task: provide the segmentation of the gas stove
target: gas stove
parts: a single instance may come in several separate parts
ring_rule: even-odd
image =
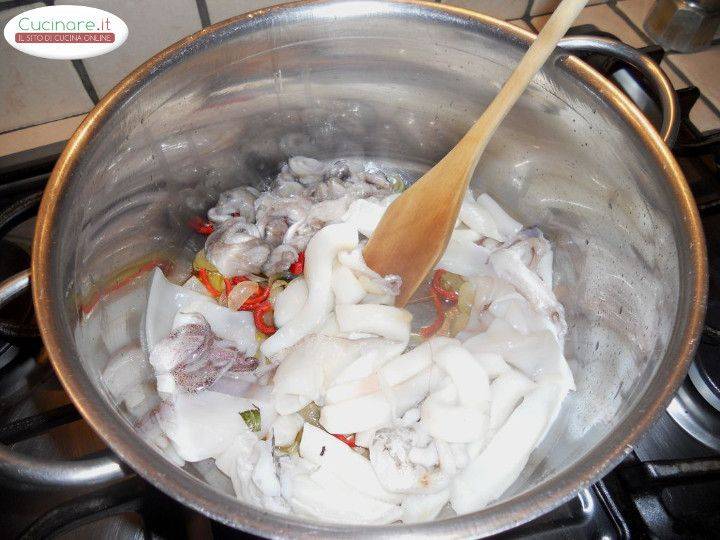
[[[689,87],[678,91],[683,116],[679,138],[673,149],[683,169],[700,209],[707,241],[710,269],[710,293],[705,326],[697,355],[686,379],[665,413],[612,472],[556,510],[500,536],[547,538],[658,538],[707,537],[716,535],[720,522],[720,130],[701,135],[688,118],[700,94],[697,88]],[[212,521],[170,499],[137,476],[132,475],[105,487],[66,487],[50,490],[2,480],[3,496],[0,500],[0,529],[5,537],[139,538],[178,537],[234,538],[250,536]],[[64,392],[53,371],[34,324],[30,296],[22,295],[0,310],[0,442],[17,451],[44,458],[71,459],[109,451],[85,423]],[[54,145],[0,160],[0,281],[28,267],[32,228],[41,193],[62,145]],[[659,110],[640,75],[620,63],[597,56],[585,58],[612,79],[632,97],[650,119],[659,123]],[[654,46],[643,50],[659,62],[664,51]],[[586,25],[572,29],[575,34],[598,34],[597,30]]]

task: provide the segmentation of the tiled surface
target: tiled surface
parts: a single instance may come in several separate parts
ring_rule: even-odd
[[[616,12],[607,5],[595,5],[586,8],[582,11],[575,24],[577,26],[585,24],[593,24],[599,29],[613,34],[622,40],[634,47],[642,47],[648,44],[644,37],[635,30]],[[548,21],[549,15],[532,18],[532,23],[539,31],[546,22]]]
[[[702,100],[698,100],[690,112],[690,120],[700,132],[706,132],[720,129],[720,115]]]
[[[202,28],[195,0],[125,0],[121,1],[111,0],[82,0],[81,4],[110,11],[125,21],[129,29],[128,39],[121,47],[110,53],[83,61],[100,98],[126,75],[143,62],[172,43]],[[78,0],[58,0],[55,4],[79,4]]]
[[[535,33],[535,31],[525,20],[521,19],[517,19],[515,20],[507,21],[525,30]]]
[[[714,130],[720,128],[720,115],[704,100],[708,99],[704,95],[696,103],[690,112],[690,120],[700,132],[704,132]],[[661,64],[661,67],[668,77],[676,90],[686,88],[694,83],[685,75],[680,72],[677,66],[670,64],[666,58]]]
[[[622,0],[617,3],[618,8],[629,17],[638,28],[643,28],[643,23],[651,8],[654,4],[656,0]],[[720,38],[720,28],[719,26],[713,38],[717,39]]]
[[[699,87],[703,93],[716,108],[720,109],[720,43],[710,48],[700,52],[689,54],[672,54],[668,56],[668,61],[677,67],[694,85]]]
[[[447,4],[477,11],[490,16],[506,20],[520,18],[525,14],[529,4],[529,0],[442,0],[442,2]]]
[[[685,77],[678,71],[676,67],[669,64],[664,58],[660,65],[661,68],[668,77],[670,81],[675,89],[680,89],[689,86],[689,85]]]
[[[4,39],[0,37],[0,133],[85,112],[92,107],[92,103],[70,61],[48,60],[34,57],[21,53],[10,46]],[[9,20],[20,12],[44,4],[33,4],[23,7],[0,11],[0,29],[4,27]],[[0,146],[0,154],[6,153]]]
[[[247,12],[273,5],[279,2],[271,0],[206,0],[210,22],[213,23]]]
[[[560,0],[533,0],[533,1],[530,13],[532,16],[551,13],[557,6],[560,2]],[[587,4],[588,6],[607,2],[607,0],[588,0]]]
[[[643,27],[643,22],[650,9],[654,4],[656,0],[624,0],[617,3],[617,8],[631,20],[637,28],[642,29]]]
[[[70,137],[85,116],[85,114],[79,115],[7,133],[0,134],[0,155],[7,155],[21,152],[30,148],[35,148],[66,140]]]

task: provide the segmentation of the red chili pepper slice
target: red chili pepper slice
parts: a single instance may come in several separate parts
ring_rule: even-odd
[[[107,286],[101,292],[95,291],[89,300],[86,304],[81,304],[80,308],[82,313],[88,315],[99,301],[101,297],[124,287],[143,274],[158,267],[162,270],[165,275],[171,272],[173,267],[171,262],[162,260],[151,260],[141,266],[133,273],[111,285]]]
[[[298,275],[302,274],[304,270],[305,254],[303,251],[298,254],[298,259],[293,263],[289,267],[289,271],[294,275]]]
[[[439,296],[445,300],[453,303],[457,303],[459,295],[456,291],[450,291],[442,287],[441,282],[441,278],[447,271],[443,269],[439,269],[435,271],[431,284],[431,287]]]
[[[198,270],[198,278],[214,298],[220,296],[221,292],[214,288],[214,287],[209,280],[209,277],[206,268],[202,268]]]
[[[337,438],[346,444],[351,448],[355,448],[356,444],[355,439],[356,435],[354,434],[347,436],[340,434],[333,434],[333,436]]]
[[[82,313],[86,315],[92,312],[92,311],[99,301],[101,296],[99,292],[95,292],[87,303],[81,304],[80,308]]]
[[[204,220],[197,216],[194,217],[189,220],[189,226],[194,229],[197,233],[205,235],[211,234],[214,230],[214,226],[211,222]]]
[[[268,324],[265,320],[265,315],[272,310],[272,306],[269,302],[265,302],[257,306],[253,311],[253,317],[256,328],[264,334],[271,335],[275,333],[277,329],[274,325]]]
[[[259,291],[247,299],[240,308],[240,310],[247,311],[252,311],[257,308],[267,300],[269,296],[270,292],[270,287],[259,286]]]
[[[428,338],[435,334],[441,327],[445,319],[445,313],[443,309],[442,301],[438,293],[435,289],[431,289],[430,293],[433,300],[434,307],[436,311],[436,320],[430,325],[422,328],[418,331],[424,338]]]

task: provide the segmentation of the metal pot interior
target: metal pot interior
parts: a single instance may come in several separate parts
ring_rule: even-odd
[[[289,155],[323,158],[359,156],[399,171],[412,180],[447,152],[489,103],[529,43],[529,35],[506,24],[458,10],[408,3],[371,2],[295,4],[218,24],[140,68],[102,102],[71,143],[51,185],[54,201],[44,212],[45,239],[40,285],[53,321],[41,321],[46,332],[52,333],[51,354],[70,392],[96,429],[130,465],[182,500],[236,526],[282,535],[286,518],[261,513],[217,493],[158,458],[134,431],[134,418],[111,398],[99,375],[119,348],[141,343],[146,282],[139,278],[105,295],[86,314],[80,309],[123,270],[152,259],[171,260],[175,277],[184,278],[199,241],[185,223],[208,208],[221,190],[240,184],[262,185]],[[463,535],[497,531],[558,503],[617,459],[634,429],[642,426],[648,411],[658,410],[663,379],[675,385],[686,363],[681,349],[694,287],[689,227],[680,214],[683,179],[634,109],[583,64],[558,51],[501,126],[484,155],[472,184],[475,190],[488,192],[525,224],[539,226],[555,243],[556,294],[566,307],[569,328],[566,350],[578,388],[565,400],[561,415],[517,482],[505,494],[501,505],[450,523],[447,530]],[[323,529],[333,534],[353,531],[350,527]],[[187,472],[202,479],[197,467],[187,467]],[[420,526],[414,532],[441,531]]]

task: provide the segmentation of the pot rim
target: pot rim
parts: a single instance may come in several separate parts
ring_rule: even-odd
[[[631,410],[602,441],[571,467],[510,499],[474,513],[443,520],[410,525],[360,526],[317,523],[263,511],[212,489],[168,461],[139,437],[130,424],[121,418],[97,389],[84,369],[79,369],[72,350],[73,339],[58,313],[63,309],[50,287],[53,270],[54,226],[75,166],[85,148],[113,111],[127,101],[147,80],[203,41],[209,40],[223,29],[249,23],[282,11],[339,4],[338,0],[304,0],[252,11],[214,24],[182,39],[149,59],[121,81],[88,114],[66,145],[51,175],[40,205],[32,252],[33,298],[42,338],[61,383],[84,418],[116,454],[146,479],[171,497],[222,523],[268,537],[386,537],[390,535],[441,538],[476,537],[501,532],[545,513],[565,502],[614,467],[662,412],[683,380],[697,345],[704,318],[708,276],[705,245],[702,226],[692,194],[676,161],[651,124],[625,95],[595,70],[574,56],[563,58],[564,67],[588,87],[603,97],[622,117],[665,170],[682,219],[678,236],[687,243],[689,258],[679,261],[681,277],[678,308],[673,334],[660,367],[667,367],[661,382],[656,375]],[[469,10],[418,0],[361,0],[374,8],[394,5],[492,27],[529,47],[535,35],[511,24]],[[679,312],[685,302],[687,313]]]

